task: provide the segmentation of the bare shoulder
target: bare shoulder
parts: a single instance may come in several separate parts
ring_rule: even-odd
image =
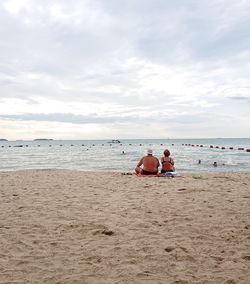
[[[158,158],[154,156],[155,160],[159,166],[160,163]]]

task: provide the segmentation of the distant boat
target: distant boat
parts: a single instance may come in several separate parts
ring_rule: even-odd
[[[32,140],[34,141],[52,141],[54,139],[50,139],[41,138],[37,139]]]
[[[0,141],[9,141],[6,139],[0,139]]]
[[[119,140],[114,139],[108,142],[109,143],[121,143],[121,141]]]

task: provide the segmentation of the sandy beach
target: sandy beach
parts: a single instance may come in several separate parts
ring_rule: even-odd
[[[13,172],[0,172],[0,194],[1,198],[0,209],[0,283],[133,283],[208,284],[212,283],[232,284],[249,283],[250,272],[250,174],[200,174],[184,173],[182,177],[170,178],[137,177],[133,175],[123,175],[119,173],[99,173],[75,171],[43,170],[29,170]]]

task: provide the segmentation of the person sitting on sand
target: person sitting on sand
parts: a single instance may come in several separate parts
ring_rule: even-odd
[[[145,156],[140,160],[135,169],[136,174],[141,174],[146,175],[157,174],[158,172],[158,168],[160,165],[159,161],[155,156],[154,158],[152,149],[148,149],[147,152],[147,156]],[[140,167],[143,166],[143,168]]]
[[[175,170],[174,165],[174,161],[170,156],[170,152],[167,148],[163,153],[164,153],[164,157],[161,158],[161,162],[162,166],[161,173],[172,172],[176,171]]]

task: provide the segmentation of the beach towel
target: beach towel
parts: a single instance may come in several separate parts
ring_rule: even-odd
[[[180,177],[181,175],[181,174],[175,171],[176,172],[171,172],[163,173],[148,175],[139,174],[135,174],[139,177]]]
[[[159,177],[159,174],[153,174],[147,175],[138,173],[137,175],[136,173],[136,176],[141,177]]]
[[[178,172],[176,171],[172,172],[168,172],[161,174],[159,174],[160,176],[165,177],[179,177],[182,175]]]

